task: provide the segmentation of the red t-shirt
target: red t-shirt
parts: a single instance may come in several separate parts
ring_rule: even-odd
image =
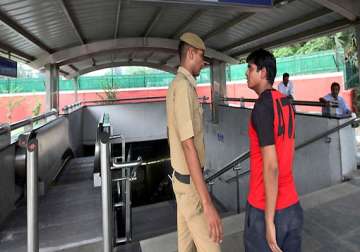
[[[256,208],[265,209],[265,190],[263,178],[263,165],[261,149],[259,148],[270,145],[275,145],[277,156],[279,173],[278,182],[278,193],[276,205],[276,209],[282,209],[290,206],[298,202],[298,195],[296,191],[294,180],[292,172],[294,151],[295,135],[295,113],[289,99],[276,90],[266,90],[261,94],[256,102],[253,110],[251,114],[251,119],[249,123],[250,153],[250,188],[248,198],[249,204]]]

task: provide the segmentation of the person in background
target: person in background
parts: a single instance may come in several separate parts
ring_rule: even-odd
[[[293,83],[289,80],[289,75],[288,73],[284,73],[283,76],[283,80],[278,86],[278,91],[284,95],[291,98],[292,99],[294,99],[294,87]]]
[[[340,88],[340,84],[336,82],[331,83],[331,93],[330,93],[323,97],[319,98],[319,101],[325,103],[327,107],[323,107],[323,111],[322,111],[324,115],[333,115],[343,117],[341,116],[346,116],[351,114],[351,111],[349,107],[346,103],[343,97],[339,96]],[[332,107],[333,105],[338,106],[336,107]]]

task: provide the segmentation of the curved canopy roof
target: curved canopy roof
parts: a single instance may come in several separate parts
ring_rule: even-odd
[[[0,0],[0,51],[24,61],[37,68],[41,68],[50,63],[58,64],[61,72],[69,77],[108,67],[132,65],[147,66],[173,72],[178,64],[177,54],[178,38],[185,31],[195,32],[204,39],[210,49],[205,53],[209,59],[223,61],[229,63],[236,63],[236,59],[259,47],[270,48],[287,44],[340,30],[352,25],[359,24],[360,12],[360,0],[301,0],[273,1],[273,7],[263,7],[257,8],[249,6],[232,7],[201,4],[184,4],[184,0],[180,3],[176,0],[18,0]]]

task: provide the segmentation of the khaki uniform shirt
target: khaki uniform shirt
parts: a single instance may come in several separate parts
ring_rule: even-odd
[[[196,85],[196,80],[185,68],[179,67],[177,74],[169,87],[166,99],[167,121],[170,150],[171,162],[172,167],[178,172],[182,174],[189,174],[189,170],[186,161],[181,142],[192,137],[194,138],[194,144],[197,152],[201,167],[204,167],[205,159],[205,153],[203,129],[203,123],[202,108],[197,98]]]

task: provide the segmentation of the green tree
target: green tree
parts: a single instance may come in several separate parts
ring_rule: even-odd
[[[295,45],[287,46],[283,47],[274,49],[272,51],[273,55],[277,58],[283,57],[287,57],[295,55],[298,49],[298,44],[293,44]]]
[[[97,96],[102,100],[115,100],[119,98],[117,98],[117,94],[116,83],[115,86],[113,80],[106,79],[102,85],[101,85],[103,90],[105,94],[105,96],[101,95],[103,94],[96,93]]]
[[[42,104],[38,98],[36,101],[36,103],[32,111],[32,114],[34,117],[39,115],[40,113]]]
[[[20,98],[11,98],[8,102],[6,106],[7,112],[6,116],[9,123],[13,122],[12,121],[13,112],[16,108],[20,106],[21,104],[25,99],[26,98],[22,97]]]
[[[355,34],[353,29],[348,29],[332,35],[326,36],[321,37],[309,40],[310,41],[296,43],[292,45],[275,49],[273,51],[274,57],[284,57],[296,55],[309,54],[315,52],[327,50],[333,50],[337,51],[344,50],[345,56],[345,60],[351,61],[356,63],[357,59],[356,54],[356,41]]]
[[[336,49],[335,45],[334,44],[334,39],[331,37],[322,37],[314,39],[308,41],[304,43],[300,43],[300,46],[297,48],[296,53],[297,54],[302,54],[300,55],[308,54],[320,51]]]

